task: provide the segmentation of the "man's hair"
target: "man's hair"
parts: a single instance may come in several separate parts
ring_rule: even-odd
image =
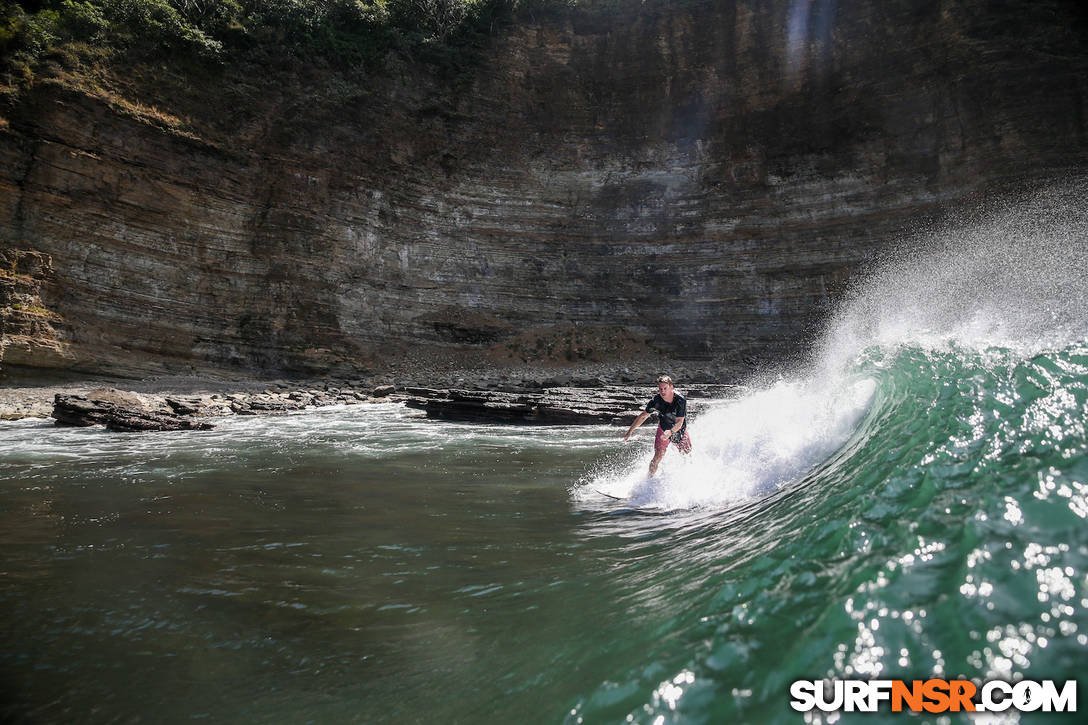
[[[657,383],[663,383],[674,384],[673,380],[670,376],[666,374],[658,375]]]

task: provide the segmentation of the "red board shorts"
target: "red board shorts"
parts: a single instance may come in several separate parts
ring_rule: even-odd
[[[656,453],[664,453],[667,449],[670,442],[674,444],[681,452],[686,454],[691,452],[691,440],[686,428],[682,436],[666,439],[664,435],[665,431],[658,426],[656,433],[654,447]]]

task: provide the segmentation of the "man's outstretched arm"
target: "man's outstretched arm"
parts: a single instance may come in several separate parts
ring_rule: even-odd
[[[650,417],[650,413],[644,411],[635,419],[624,436],[623,440],[627,440],[632,433]]]

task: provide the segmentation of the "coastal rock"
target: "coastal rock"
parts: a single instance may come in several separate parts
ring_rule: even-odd
[[[206,407],[203,401],[198,398],[181,398],[169,396],[165,398],[165,402],[177,415],[200,415],[205,411]]]
[[[83,427],[99,424],[105,424],[111,411],[117,407],[114,403],[92,401],[84,396],[56,394],[53,410],[51,415],[59,425]]]
[[[222,397],[218,395],[212,395],[207,397],[197,397],[166,396],[162,402],[174,413],[178,415],[196,417],[215,417],[235,414],[230,405],[224,403]]]
[[[597,424],[628,425],[637,417],[652,394],[645,387],[633,388],[609,386],[602,388],[548,388],[536,393],[454,389],[443,391],[415,389],[424,394],[412,394],[404,401],[407,407],[425,411],[428,418],[495,423],[511,423],[541,425],[584,425]],[[732,397],[742,389],[737,386],[723,385],[701,385],[684,390],[689,399],[689,415],[697,415],[714,400]]]
[[[118,404],[107,400],[93,400],[85,396],[61,394],[57,393],[55,397],[52,415],[58,425],[76,426],[83,427],[101,424],[111,430],[128,432],[139,431],[209,430],[215,427],[210,423],[194,421],[188,418],[163,412],[152,412],[136,406]]]
[[[107,430],[125,432],[200,430],[210,430],[214,428],[212,423],[194,421],[189,418],[162,413],[139,411],[133,411],[129,408],[119,407],[111,414],[106,422]]]
[[[262,394],[249,396],[227,396],[232,398],[230,406],[234,413],[238,415],[281,414],[305,409],[309,405],[320,405],[318,401],[327,399],[323,394],[319,397],[312,397],[301,396],[297,399],[277,394]]]
[[[247,403],[250,410],[262,413],[283,413],[305,409],[306,405],[303,401],[292,400],[289,398],[281,398],[274,396],[264,395],[251,398]]]

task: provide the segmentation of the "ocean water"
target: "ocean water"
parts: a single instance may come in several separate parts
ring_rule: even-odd
[[[836,313],[804,369],[772,379],[753,379],[744,395],[716,402],[691,422],[692,456],[669,452],[656,479],[646,479],[652,426],[624,445],[621,429],[481,426],[427,421],[392,403],[278,417],[225,419],[215,431],[171,435],[57,429],[40,422],[0,423],[0,683],[4,718],[19,722],[246,722],[472,723],[1075,722],[1077,715],[999,713],[988,715],[798,714],[789,709],[789,683],[801,678],[1079,679],[1088,661],[1088,225],[1076,185],[939,232],[880,267]]]

